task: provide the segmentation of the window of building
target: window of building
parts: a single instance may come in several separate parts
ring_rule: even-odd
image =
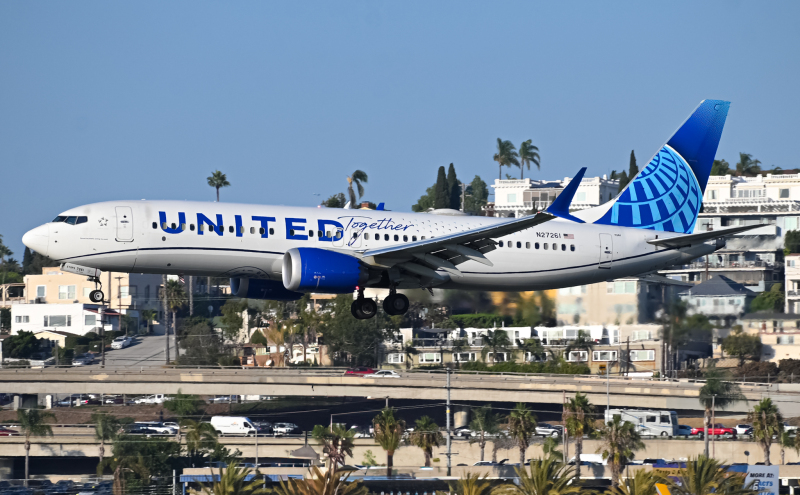
[[[616,281],[614,282],[607,282],[607,293],[612,294],[636,294],[636,281]]]
[[[84,298],[88,298],[92,290],[92,288],[90,287],[84,287],[82,290],[82,295]]]
[[[97,315],[85,315],[84,324],[87,326],[94,326],[96,325]]]
[[[786,189],[779,189],[779,198],[784,199],[788,199],[789,197],[789,190],[788,188]]]
[[[495,353],[491,352],[490,351],[487,355],[487,360],[489,360],[496,363],[502,362],[506,362],[508,359],[507,353],[497,353],[495,356]]]
[[[526,362],[545,362],[547,357],[546,354],[538,354],[529,352],[525,352],[525,354],[524,358]]]
[[[507,194],[507,202],[510,203],[514,203],[517,201],[516,198],[517,195],[514,193],[510,193],[512,194]]]
[[[472,352],[466,352],[462,353],[455,353],[453,356],[455,362],[467,362],[476,361],[476,353]]]
[[[631,340],[633,341],[648,340],[652,338],[652,333],[648,330],[637,330],[632,332],[631,336]]]
[[[150,297],[150,286],[148,285],[146,285],[144,291],[144,297],[145,301],[149,301]]]
[[[137,294],[136,288],[138,287],[134,286],[121,286],[120,289],[120,296],[123,297],[136,297],[136,292]]]
[[[46,297],[46,286],[37,286],[36,291],[36,297],[38,298],[42,298]]]
[[[15,316],[15,323],[29,323],[29,316],[25,315],[19,315]]]
[[[593,351],[592,361],[617,361],[617,351]]]
[[[777,339],[777,344],[780,345],[793,345],[794,343],[794,336],[778,336]]]
[[[577,192],[575,196],[575,201],[578,202],[585,202],[586,200],[586,192]]]
[[[50,315],[44,317],[44,327],[71,327],[71,315]]]
[[[630,353],[630,361],[655,361],[655,350],[631,350]]]
[[[404,363],[405,361],[405,357],[404,353],[391,353],[387,355],[386,359],[387,363],[398,364]]]
[[[567,361],[574,362],[584,362],[588,361],[588,351],[570,351],[567,356]]]
[[[74,300],[76,297],[76,285],[66,285],[64,286],[59,286],[59,300]]]
[[[420,353],[419,356],[419,363],[441,363],[441,353]]]

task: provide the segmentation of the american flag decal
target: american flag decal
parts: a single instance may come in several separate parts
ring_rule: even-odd
[[[574,235],[572,234],[563,234],[563,237],[566,239],[574,239]]]

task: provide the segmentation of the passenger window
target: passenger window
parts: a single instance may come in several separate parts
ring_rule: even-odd
[[[202,224],[202,222],[199,226],[199,231],[204,232],[205,230],[205,224]]]
[[[220,225],[219,227],[218,225],[217,232],[221,234],[222,233],[224,232],[224,226]]]
[[[540,249],[540,247],[539,243],[535,243],[534,246],[534,247],[536,250]]]
[[[229,226],[229,233],[234,233],[234,228],[233,226]]]
[[[394,241],[399,241],[399,235],[394,235]]]
[[[555,243],[552,244],[552,249],[555,250],[557,250],[557,244]]]
[[[162,229],[166,230],[168,227],[166,222],[163,222],[162,225]]]
[[[408,241],[408,236],[406,235],[403,236],[403,241],[406,242]]]
[[[157,229],[157,222],[153,222],[152,224],[152,228],[155,229]]]
[[[181,230],[184,231],[186,230],[186,225],[187,224],[183,223],[181,225]]]
[[[240,234],[244,234],[244,228],[243,226],[239,226],[239,232]]]
[[[77,216],[70,216],[66,218],[66,223],[71,225],[75,225],[77,221]]]
[[[272,228],[269,229],[269,234],[272,235],[274,234],[274,229]]]
[[[314,231],[310,230],[309,229],[308,234],[309,238],[313,238],[314,236]]]
[[[412,242],[416,242],[417,241],[417,237],[416,236],[412,236]]]
[[[507,243],[507,247],[510,248],[514,247],[513,246],[513,242],[511,241],[510,241]]]
[[[289,233],[290,236],[294,236],[295,234],[295,232],[292,228]]]
[[[421,236],[421,240],[425,240],[426,238],[426,236]]]
[[[250,228],[250,233],[253,234],[255,234],[255,228],[253,227]]]
[[[548,250],[548,246],[550,246],[546,243],[544,243],[543,246],[544,250]]]
[[[561,246],[562,251],[566,251],[566,246],[567,245],[563,244]]]
[[[262,235],[265,233],[265,229],[262,227],[260,228],[259,229],[259,234]]]
[[[331,233],[330,231],[326,231],[326,237],[330,238],[331,237]]]
[[[195,230],[195,226],[194,224],[190,224],[190,230],[193,231]]]
[[[317,233],[317,237],[323,237],[323,233],[322,231],[318,231]]]
[[[500,246],[498,247],[503,247],[504,245],[504,241],[500,240],[498,244]]]
[[[365,233],[364,235],[364,239],[367,240],[369,240],[369,233]]]
[[[358,237],[358,232],[353,232],[352,238],[354,239]]]
[[[86,216],[79,216],[77,219],[76,225],[77,224],[87,223],[88,219]]]
[[[531,247],[531,246],[530,242],[526,242],[526,249],[530,249]]]
[[[176,228],[176,224],[174,223],[171,224],[171,229],[175,230]]]
[[[521,248],[521,242],[518,241],[516,244],[517,248]]]
[[[337,230],[336,232],[335,239],[338,240],[342,238],[343,236],[343,231],[341,230]]]
[[[388,234],[385,234],[384,236],[384,240],[387,241],[391,240],[390,239]]]
[[[574,244],[570,246],[570,250],[574,252],[575,250],[575,246]]]

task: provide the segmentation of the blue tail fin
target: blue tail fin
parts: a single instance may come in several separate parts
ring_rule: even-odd
[[[694,228],[728,111],[731,102],[716,100],[704,100],[669,140],[627,186],[611,205],[604,205],[605,212],[595,223],[691,234]]]

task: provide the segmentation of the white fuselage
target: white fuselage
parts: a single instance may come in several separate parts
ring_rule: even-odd
[[[172,201],[117,201],[85,205],[66,211],[61,216],[87,217],[85,222],[72,225],[65,222],[44,224],[26,234],[22,241],[34,250],[57,260],[109,271],[262,278],[281,281],[283,254],[292,247],[314,247],[356,253],[469,230],[507,219],[385,211]],[[672,233],[604,225],[584,224],[556,219],[511,235],[494,239],[503,243],[485,254],[493,266],[470,261],[460,264],[461,277],[450,276],[436,287],[472,290],[510,291],[551,289],[591,283],[650,272],[713,252],[717,247],[713,241],[678,250],[650,245],[646,240],[678,236]],[[344,232],[340,239],[335,236],[339,228]]]

